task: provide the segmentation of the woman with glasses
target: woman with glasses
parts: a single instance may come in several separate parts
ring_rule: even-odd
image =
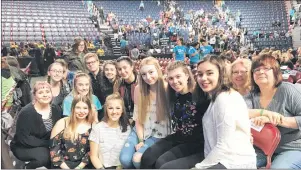
[[[244,96],[244,95],[248,94],[251,89],[251,78],[250,80],[251,72],[251,61],[248,59],[237,59],[237,60],[233,62],[230,68],[230,78],[231,86],[236,90],[242,95]]]
[[[249,116],[256,125],[263,125],[266,123],[271,123],[277,126],[281,134],[281,140],[272,158],[272,169],[300,169],[301,165],[301,91],[301,85],[282,82],[282,76],[279,64],[275,58],[268,54],[264,54],[254,61],[251,68],[252,72],[251,80],[253,88],[250,94],[244,97],[249,108]],[[257,168],[266,165],[266,160],[264,155],[261,150],[257,150]]]
[[[48,68],[47,75],[48,73],[47,81],[51,86],[52,93],[53,97],[52,104],[55,104],[61,107],[62,109],[62,104],[65,97],[70,93],[70,89],[67,83],[64,83],[63,80],[64,72],[65,72],[63,67],[60,63],[54,62]]]

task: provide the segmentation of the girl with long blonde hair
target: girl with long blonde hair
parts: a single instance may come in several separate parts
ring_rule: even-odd
[[[157,141],[162,138],[166,137],[170,133],[169,124],[169,111],[167,98],[166,93],[166,86],[163,79],[163,75],[159,65],[158,60],[152,57],[147,57],[141,61],[140,68],[140,73],[138,76],[138,84],[135,88],[134,97],[134,110],[133,119],[135,122],[135,129],[131,133],[122,151],[121,150],[120,160],[124,168],[132,168],[133,164],[138,170],[140,168],[140,164],[141,158],[145,150],[152,145]]]
[[[102,106],[99,100],[96,96],[92,94],[92,87],[90,77],[88,74],[81,72],[77,72],[74,78],[73,87],[73,88],[72,92],[64,99],[63,106],[63,115],[65,116],[69,116],[71,113],[71,104],[73,100],[74,97],[83,96],[84,96],[90,99],[91,100],[93,105],[92,109],[95,110],[95,115],[97,110],[99,113],[102,112]],[[95,118],[98,118],[98,116],[95,116]]]
[[[92,125],[95,121],[91,101],[88,97],[82,96],[78,96],[72,101],[71,112],[70,117],[63,118],[58,121],[54,127],[51,133],[51,138],[50,153],[52,165],[56,168],[69,169],[83,169],[86,165],[90,164],[89,154],[90,148],[88,140],[91,131]]]

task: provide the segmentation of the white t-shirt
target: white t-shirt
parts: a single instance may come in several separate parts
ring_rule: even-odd
[[[109,127],[106,122],[101,122],[92,127],[92,130],[89,137],[89,140],[99,144],[99,157],[102,158],[103,162],[102,162],[105,167],[109,167],[122,165],[121,164],[119,158],[120,153],[131,131],[130,125],[129,127],[128,125],[127,131],[122,133],[122,132],[120,127],[116,128]]]
[[[256,156],[255,151],[252,144],[250,140],[251,134],[251,127],[248,114],[248,109],[246,104],[242,96],[238,92],[234,91],[228,92],[223,92],[219,94],[214,102],[211,102],[202,120],[205,143],[204,149],[205,159],[200,163],[196,164],[196,168],[200,169],[204,169],[219,163],[223,164],[227,169],[256,169]]]

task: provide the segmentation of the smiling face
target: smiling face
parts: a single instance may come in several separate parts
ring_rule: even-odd
[[[100,60],[98,60],[94,57],[89,57],[91,58],[87,58],[85,62],[87,67],[90,72],[95,73],[95,72],[99,71],[100,66],[99,61]]]
[[[48,76],[50,76],[51,80],[55,82],[58,82],[62,80],[64,76],[64,69],[62,65],[58,64],[53,64],[49,70],[48,72]]]
[[[234,65],[232,69],[232,81],[234,85],[235,83],[235,86],[239,87],[243,87],[246,83],[248,79],[248,74],[246,73],[248,73],[247,69],[242,65],[244,64],[239,63],[235,65]]]
[[[77,91],[80,95],[85,96],[89,93],[90,87],[90,82],[88,78],[86,77],[78,77],[76,82],[75,87]]]
[[[142,66],[140,70],[140,74],[142,78],[145,82],[146,83],[149,85],[153,85],[157,82],[158,78],[158,73],[156,67],[153,65],[146,65]]]
[[[219,79],[219,71],[216,65],[213,64],[207,61],[206,62],[199,64],[198,68],[197,69],[197,80],[198,84],[204,92],[208,92],[209,93],[213,92],[217,86]]]
[[[106,105],[106,112],[109,120],[114,122],[118,122],[123,113],[123,109],[124,110],[122,106],[122,102],[120,100],[116,99],[113,99],[106,102],[107,107]]]
[[[74,113],[76,118],[79,119],[86,119],[86,117],[87,117],[89,113],[89,109],[88,105],[84,102],[83,101],[79,101],[75,106],[74,109]]]
[[[117,75],[117,71],[115,65],[111,64],[106,64],[104,68],[104,73],[106,77],[110,80],[114,80],[115,79]]]
[[[123,60],[117,63],[117,70],[119,75],[122,79],[126,80],[130,78],[133,73],[134,75],[133,71],[134,67],[130,65],[127,61]]]
[[[265,66],[260,66],[253,70],[253,77],[255,82],[258,86],[262,86],[262,85],[264,86],[268,84],[274,84],[275,80],[275,78],[273,73],[273,69],[268,65],[263,65]]]
[[[189,75],[184,73],[183,69],[179,67],[180,68],[178,68],[168,71],[167,79],[170,86],[178,93],[183,93],[187,91],[188,89],[188,83]]]
[[[45,86],[41,86],[35,93],[34,97],[36,102],[40,103],[41,104],[49,104],[51,102],[52,98],[52,93],[50,88]]]

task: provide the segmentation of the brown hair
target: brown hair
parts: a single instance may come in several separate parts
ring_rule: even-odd
[[[258,85],[255,83],[254,76],[254,69],[259,68],[257,67],[263,66],[270,65],[273,71],[274,79],[275,79],[274,86],[274,87],[278,87],[281,83],[283,78],[282,79],[282,74],[280,68],[280,66],[276,59],[272,56],[268,54],[262,54],[264,55],[260,55],[252,64],[251,71],[252,69],[253,74],[251,77],[251,81],[254,93],[260,93],[260,89]]]
[[[127,130],[128,125],[130,125],[129,120],[127,116],[125,107],[123,98],[118,94],[120,93],[114,93],[106,97],[106,100],[104,106],[104,116],[103,121],[107,123],[109,118],[108,116],[107,109],[108,106],[107,105],[110,100],[119,100],[121,103],[122,109],[123,111],[121,116],[119,120],[119,124],[121,128],[122,132],[126,132]]]
[[[72,47],[72,52],[75,52],[73,53],[78,54],[78,48],[81,42],[84,42],[84,47],[85,45],[83,52],[83,53],[87,53],[88,52],[87,45],[85,41],[86,40],[81,40],[83,39],[75,41],[75,45],[74,43]]]
[[[193,92],[195,87],[196,82],[195,81],[194,77],[191,71],[186,64],[182,61],[176,61],[169,63],[166,69],[167,71],[167,73],[174,70],[178,68],[181,68],[185,74],[187,74],[189,76],[188,81],[188,88],[190,92]],[[172,106],[173,106],[176,99],[176,94],[174,89],[168,84],[167,92],[168,96],[168,101],[170,102],[171,110],[173,109]]]
[[[230,86],[229,79],[226,68],[225,63],[221,58],[215,55],[206,55],[206,57],[198,63],[197,67],[198,67],[203,63],[208,62],[216,66],[218,70],[219,74],[219,76],[217,86],[213,91],[211,97],[212,101],[215,101],[216,97],[222,92],[228,91],[230,90]]]

